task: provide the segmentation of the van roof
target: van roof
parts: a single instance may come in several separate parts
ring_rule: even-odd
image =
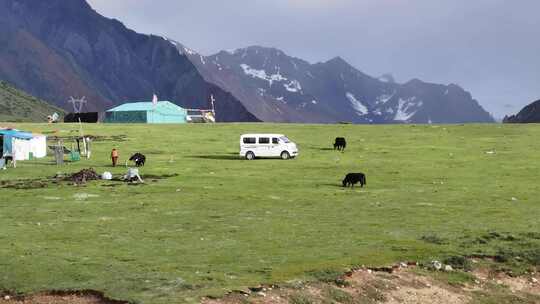
[[[282,134],[277,134],[261,133],[258,133],[254,134],[247,134],[241,135],[242,139],[244,137],[282,137],[286,136]]]

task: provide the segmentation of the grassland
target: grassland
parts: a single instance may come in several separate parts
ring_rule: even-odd
[[[352,265],[384,265],[403,260],[425,260],[477,253],[490,254],[519,250],[538,254],[540,247],[539,173],[540,169],[540,125],[397,126],[220,124],[214,125],[159,126],[139,125],[84,125],[85,133],[104,137],[93,144],[93,159],[58,167],[49,159],[19,163],[18,168],[0,172],[0,232],[0,289],[26,293],[45,290],[101,290],[111,297],[141,303],[195,302],[204,295],[222,295],[229,290],[258,284],[308,279],[326,271],[340,271]],[[72,173],[87,167],[122,175],[126,168],[111,168],[108,157],[113,147],[119,148],[123,163],[133,151],[147,154],[147,165],[141,172],[147,183],[141,187],[112,182],[94,182],[79,187],[66,184],[46,184],[43,188],[17,189],[6,187],[15,180],[46,179],[60,173]],[[271,160],[242,161],[237,158],[239,134],[250,132],[283,132],[300,145],[301,156],[289,161]],[[18,124],[18,128],[64,137],[78,135],[78,125]],[[345,172],[364,171],[369,179],[367,189],[344,190],[339,186]],[[338,135],[348,137],[349,147],[345,154],[329,150],[332,139]]]

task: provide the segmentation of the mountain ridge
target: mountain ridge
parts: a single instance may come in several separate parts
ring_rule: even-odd
[[[313,122],[332,123],[342,121],[348,121],[356,123],[442,123],[493,122],[491,115],[473,98],[471,94],[455,84],[443,85],[414,79],[402,84],[395,82],[392,76],[385,75],[385,80],[368,75],[357,69],[341,57],[337,56],[326,61],[314,63],[290,56],[275,47],[249,46],[231,51],[221,51],[211,56],[204,56],[190,49],[186,54],[208,82],[214,83],[225,89],[241,100],[248,110],[264,121],[285,122]],[[186,49],[182,44],[176,43],[179,50]]]
[[[33,95],[50,101],[57,106],[68,108],[67,99],[71,96],[86,96],[89,101],[86,111],[101,111],[130,100],[150,99],[155,92],[163,99],[167,99],[187,108],[210,108],[210,95],[215,95],[218,121],[258,121],[234,96],[212,83],[206,82],[188,58],[178,53],[177,49],[158,36],[140,34],[128,28],[119,21],[101,16],[84,0],[67,1],[63,0],[38,1],[26,0],[0,0],[0,78],[8,81]]]
[[[524,107],[521,111],[514,115],[505,116],[502,123],[540,123],[540,99]]]
[[[53,0],[36,2],[32,0],[0,0],[0,77],[35,96],[67,109],[68,96],[86,96],[90,102],[86,110],[101,111],[129,100],[140,100],[156,94],[162,99],[167,99],[187,108],[210,108],[210,95],[215,96],[218,122],[241,121],[293,122],[308,123],[332,123],[344,121],[355,123],[440,123],[493,122],[493,118],[472,97],[470,93],[457,86],[432,84],[413,79],[405,84],[396,83],[391,76],[373,77],[362,72],[338,56],[323,62],[313,63],[291,56],[276,48],[252,46],[205,56],[169,38],[136,33],[117,20],[101,16],[84,0]]]

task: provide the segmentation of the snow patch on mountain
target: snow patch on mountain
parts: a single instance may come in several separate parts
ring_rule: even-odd
[[[275,98],[276,100],[282,102],[283,104],[287,104],[287,102],[283,96]]]
[[[193,55],[198,54],[196,52],[191,49],[187,48],[188,47],[183,47],[184,50],[186,54],[191,55]]]
[[[423,102],[421,101],[417,101],[417,97],[410,97],[412,98],[405,99],[401,98],[399,99],[398,104],[397,111],[395,115],[394,120],[399,121],[408,121],[411,117],[415,115],[418,109],[423,106]]]
[[[279,71],[275,74],[268,75],[265,70],[258,70],[253,68],[246,64],[241,64],[240,66],[243,70],[245,74],[254,78],[256,78],[264,80],[269,82],[269,86],[272,86],[273,82],[279,82],[288,80],[288,79],[282,76]]]
[[[358,115],[363,115],[368,114],[368,110],[366,106],[365,106],[357,99],[355,95],[349,92],[347,92],[346,95],[347,98],[350,102],[353,108],[354,108]]]
[[[390,74],[384,74],[377,78],[380,81],[386,83],[395,83],[395,81],[394,77]]]
[[[287,91],[295,93],[300,92],[302,91],[302,87],[300,83],[296,80],[293,80],[288,83],[284,84],[284,86]]]
[[[172,39],[166,37],[162,37],[163,39],[173,45],[178,51],[181,55],[193,55],[197,54],[196,52],[184,46],[180,43],[179,42]]]
[[[394,93],[390,94],[385,94],[381,95],[376,98],[376,104],[384,104],[386,103],[395,96],[396,92],[394,90]]]

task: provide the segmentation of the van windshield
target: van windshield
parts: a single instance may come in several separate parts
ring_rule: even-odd
[[[284,137],[280,137],[280,140],[284,142],[285,143],[290,143],[291,142],[287,137],[283,136]]]

